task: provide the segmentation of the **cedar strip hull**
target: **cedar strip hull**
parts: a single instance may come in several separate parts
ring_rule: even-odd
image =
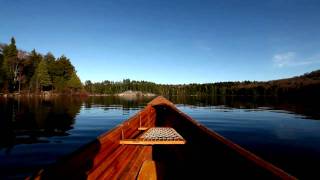
[[[297,179],[283,171],[216,133],[208,129],[177,109],[171,102],[162,97],[157,97],[152,101],[142,110],[134,116],[113,129],[102,135],[89,144],[79,149],[72,154],[60,160],[51,166],[40,171],[29,179],[136,179],[143,162],[147,160],[153,160],[156,164],[156,170],[158,179],[187,179],[194,178],[213,179],[213,178],[226,179]],[[119,143],[121,139],[133,139],[141,135],[142,131],[137,130],[140,127],[173,127],[179,134],[183,136],[187,143],[183,145],[156,145],[152,146],[136,145],[122,145]]]

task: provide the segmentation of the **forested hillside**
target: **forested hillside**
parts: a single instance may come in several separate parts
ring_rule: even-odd
[[[30,52],[27,52],[17,49],[15,39],[12,37],[10,44],[0,44],[0,93],[19,92],[39,92],[45,90],[51,90],[54,92],[66,92],[68,93],[77,91],[81,89],[82,85],[74,67],[66,56],[63,55],[57,58],[50,52],[44,55],[37,53],[35,49]]]
[[[278,80],[262,82],[253,81],[235,82],[224,82],[201,84],[191,84],[171,85],[157,84],[152,82],[142,81],[131,81],[130,79],[126,79],[121,82],[106,81],[95,83],[88,81],[85,82],[85,88],[89,93],[96,94],[113,94],[122,92],[128,90],[147,92],[168,96],[175,95],[230,95],[253,96],[295,96],[293,95],[302,96],[319,96],[320,88],[320,69],[300,76],[287,79]]]

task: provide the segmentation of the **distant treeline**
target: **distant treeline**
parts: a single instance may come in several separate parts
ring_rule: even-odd
[[[126,79],[121,82],[106,81],[95,83],[88,81],[85,82],[85,87],[86,91],[92,94],[114,94],[129,90],[148,92],[166,96],[185,95],[194,95],[198,96],[207,95],[211,95],[215,96],[220,95],[253,96],[292,96],[296,95],[301,96],[320,96],[320,69],[303,75],[302,76],[279,80],[262,82],[253,81],[235,82],[225,82],[201,84],[192,84],[170,85],[157,84],[152,82],[142,81],[131,81],[130,79]]]
[[[57,58],[53,57],[55,56],[49,52],[45,56],[33,50],[31,52],[27,52],[17,49],[15,39],[11,38],[10,44],[0,44],[0,93],[19,92],[21,91],[26,92],[38,92],[44,90],[52,90],[55,92],[74,92],[80,90],[82,87],[81,81],[77,75],[74,67],[66,56],[63,55]]]

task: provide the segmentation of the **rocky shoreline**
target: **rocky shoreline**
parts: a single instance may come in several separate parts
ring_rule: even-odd
[[[92,97],[98,96],[96,97],[103,96],[112,96],[127,97],[152,97],[157,96],[156,94],[152,93],[146,93],[139,91],[134,91],[128,90],[130,91],[121,92],[123,93],[111,94],[90,94],[87,96],[94,96]]]
[[[157,95],[153,93],[146,93],[139,91],[134,91],[128,90],[130,91],[126,91],[121,93],[116,94],[117,96],[124,97],[132,97],[134,96],[138,97],[142,96],[149,97],[153,97]]]

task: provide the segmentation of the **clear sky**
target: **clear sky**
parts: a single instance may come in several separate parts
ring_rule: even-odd
[[[223,0],[219,1],[207,0],[85,0],[0,0],[0,42],[8,43],[12,35],[16,38],[18,48],[29,51],[34,48],[41,53],[52,52],[56,57],[64,54],[71,59],[82,81],[121,80],[125,78],[136,80],[145,80],[160,83],[198,83],[241,80],[269,80],[289,77],[302,74],[309,71],[320,69],[320,0],[254,0],[250,1],[240,0]]]

